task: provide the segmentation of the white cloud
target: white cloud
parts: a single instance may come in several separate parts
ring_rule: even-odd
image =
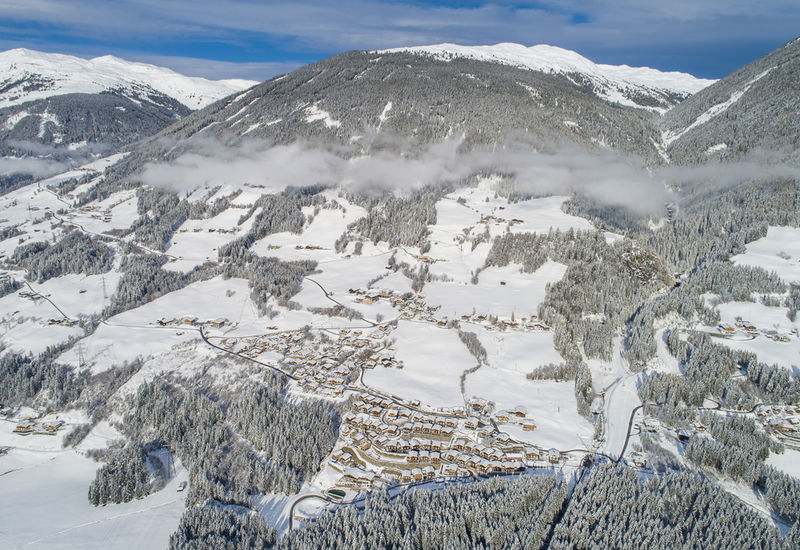
[[[68,163],[45,159],[10,157],[0,157],[0,176],[7,176],[17,174],[30,174],[37,177],[42,177],[55,174],[67,169],[69,165]]]
[[[773,0],[767,4],[740,0],[645,2],[638,0],[599,0],[593,3],[575,0],[554,0],[531,7],[528,3],[502,2],[471,3],[461,6],[363,0],[345,0],[335,3],[313,0],[301,3],[282,0],[260,3],[244,0],[217,2],[206,0],[122,0],[108,4],[87,0],[5,0],[2,17],[14,21],[33,21],[54,26],[60,34],[91,38],[93,42],[114,41],[119,39],[176,42],[215,41],[246,52],[256,43],[268,43],[285,57],[287,52],[338,52],[350,49],[371,49],[445,42],[484,44],[511,41],[526,44],[548,43],[578,51],[595,61],[646,64],[648,58],[668,59],[667,52],[677,52],[672,59],[676,66],[663,68],[682,69],[680,59],[697,65],[705,48],[714,47],[716,56],[733,56],[740,65],[765,52],[765,46],[774,47],[797,36],[800,3],[795,0]],[[208,64],[202,74],[209,76],[254,76],[259,69],[242,65],[238,74],[229,66]]]

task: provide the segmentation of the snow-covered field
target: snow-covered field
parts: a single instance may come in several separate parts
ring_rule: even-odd
[[[187,473],[178,462],[175,475],[163,489],[143,499],[121,504],[94,507],[86,500],[88,488],[100,464],[86,457],[81,450],[61,449],[61,436],[36,435],[22,436],[12,433],[15,423],[0,420],[0,446],[12,446],[11,452],[0,458],[0,537],[0,548],[60,549],[97,548],[126,550],[132,548],[166,548],[184,510],[185,492],[176,492],[178,485],[187,479]],[[105,447],[114,432],[104,422],[87,437],[80,449]]]
[[[463,371],[475,366],[476,361],[461,343],[455,331],[446,330],[424,323],[409,321],[399,321],[397,329],[392,332],[392,337],[396,338],[397,356],[404,364],[404,369],[388,368],[378,368],[366,371],[363,381],[370,387],[411,400],[417,399],[426,404],[435,407],[463,406],[464,400],[460,390],[459,381]]]
[[[786,283],[800,282],[800,228],[770,226],[766,237],[750,243],[746,246],[746,252],[730,258],[735,264],[761,267],[769,271],[775,271]]]

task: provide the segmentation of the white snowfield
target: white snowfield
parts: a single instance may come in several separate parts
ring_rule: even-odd
[[[715,80],[703,79],[682,72],[665,72],[646,67],[637,67],[597,64],[573,51],[542,44],[528,47],[513,43],[502,43],[494,45],[468,46],[445,43],[445,44],[398,48],[379,51],[378,53],[406,52],[422,55],[429,55],[441,60],[448,61],[454,58],[464,58],[497,63],[535,71],[568,75],[578,73],[589,79],[596,87],[595,92],[608,101],[634,107],[641,107],[628,98],[624,92],[637,92],[651,95],[655,92],[676,93],[687,96],[695,93],[715,82]]]
[[[190,109],[199,109],[227,96],[255,85],[256,81],[236,79],[214,81],[202,78],[185,76],[169,69],[148,64],[129,61],[108,55],[91,59],[19,48],[0,53],[0,87],[27,77],[42,85],[41,89],[22,91],[16,86],[0,94],[0,108],[21,104],[30,101],[71,93],[97,93],[113,90],[122,90],[124,94],[135,100],[146,101],[149,91],[155,90],[175,99]]]

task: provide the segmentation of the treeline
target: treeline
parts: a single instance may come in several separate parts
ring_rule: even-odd
[[[562,507],[567,494],[566,485],[554,477],[524,476],[513,480],[498,478],[469,484],[448,487],[438,491],[420,490],[403,493],[392,502],[384,492],[375,493],[367,499],[361,515],[351,506],[340,508],[334,513],[324,515],[316,522],[303,529],[288,532],[275,547],[281,549],[310,548],[343,549],[359,548],[450,549],[502,548],[541,548],[547,540],[551,527]]]
[[[763,453],[765,448],[781,446],[772,442],[766,442],[763,446],[759,441],[759,432],[751,434],[727,427],[720,428],[718,423],[714,439],[694,434],[684,446],[684,457],[698,467],[711,469],[726,478],[745,483],[761,494],[774,514],[788,522],[797,524],[800,520],[800,481],[762,462],[766,457]],[[743,435],[741,439],[731,440]]]
[[[279,305],[288,306],[290,298],[301,290],[303,279],[316,270],[317,262],[310,260],[282,261],[274,257],[264,258],[248,252],[247,256],[237,258],[224,264],[222,273],[226,277],[235,277],[247,279],[251,290],[251,299],[258,308],[261,314],[267,314],[269,299],[274,298]]]
[[[782,550],[795,549],[800,539],[800,524],[796,524],[786,538],[765,518],[706,479],[695,474],[668,471],[646,480],[624,466],[606,464],[593,467],[577,484],[570,499],[566,484],[553,476],[523,476],[516,478],[497,478],[473,483],[407,491],[392,499],[383,491],[374,492],[361,507],[343,506],[285,534],[278,542],[260,517],[235,506],[210,506],[188,510],[170,544],[173,550],[217,548],[236,549],[253,548],[304,549],[399,548],[411,550],[438,549],[534,549],[609,548],[632,549],[649,548],[747,548]]]
[[[37,356],[10,352],[0,355],[0,403],[11,406],[16,406],[32,403],[34,398],[41,398],[41,402],[56,407],[60,407],[77,399],[84,383],[80,375],[71,368],[55,363],[55,359],[67,346],[51,346]]]
[[[669,350],[680,362],[683,372],[682,376],[654,372],[644,377],[638,393],[643,402],[659,404],[659,415],[669,422],[676,422],[676,418],[695,419],[690,407],[700,407],[707,396],[718,400],[723,407],[747,411],[760,400],[777,404],[800,404],[800,378],[793,376],[788,369],[759,362],[756,356],[750,352],[734,350],[722,345],[715,344],[708,335],[697,333],[690,334],[686,340],[682,339],[679,331],[671,331],[667,339]],[[731,379],[731,374],[744,373],[745,379]]]
[[[312,403],[290,403],[283,396],[283,383],[273,376],[265,386],[253,387],[223,400],[217,392],[197,382],[173,383],[160,379],[141,386],[125,423],[133,440],[143,442],[155,439],[163,440],[179,456],[190,472],[189,506],[212,501],[250,506],[249,494],[273,492],[296,493],[306,479],[318,470],[321,460],[331,449],[338,433],[338,418],[329,407]]]
[[[40,283],[52,278],[67,274],[75,273],[90,275],[104,273],[110,270],[113,264],[114,254],[113,250],[98,239],[89,236],[76,230],[68,233],[56,243],[52,244],[42,241],[21,245],[16,249],[9,260],[13,264],[23,268],[27,271],[27,277]]]
[[[0,281],[0,298],[1,298],[16,291],[23,287],[23,283],[13,278],[8,278]]]
[[[339,418],[332,406],[321,402],[295,403],[287,400],[278,388],[263,386],[258,388],[246,388],[239,392],[241,396],[230,404],[227,415],[238,433],[251,442],[256,449],[263,452],[268,459],[283,476],[296,478],[298,484],[314,475],[322,461],[332,449],[338,436]]]
[[[524,272],[534,272],[549,259],[568,265],[564,278],[548,286],[545,300],[540,306],[539,315],[555,329],[554,339],[558,350],[566,360],[579,361],[582,357],[577,345],[581,343],[587,356],[610,359],[612,339],[644,299],[663,284],[663,271],[656,259],[627,241],[615,246],[609,245],[600,231],[576,232],[571,229],[565,232],[551,231],[547,234],[507,234],[495,240],[486,260],[486,266],[504,266],[512,263],[521,264]]]
[[[745,244],[766,236],[768,225],[782,225],[795,226],[800,216],[800,204],[797,200],[797,188],[794,180],[778,180],[758,184],[737,186],[722,190],[705,182],[698,182],[694,188],[683,187],[680,211],[673,221],[652,232],[646,232],[641,235],[645,245],[674,270],[685,271],[693,269],[708,261],[724,261],[732,255],[744,251]]]
[[[150,490],[148,479],[147,455],[142,445],[130,443],[119,449],[113,449],[107,463],[97,470],[95,478],[89,486],[88,495],[89,502],[95,506],[104,505],[108,503],[117,503],[126,502],[147,496]]]
[[[127,256],[121,267],[123,273],[116,289],[103,313],[106,318],[142,305],[168,293],[181,289],[189,283],[189,278],[182,273],[163,270],[162,266],[168,261],[164,257],[152,255]]]
[[[576,377],[577,371],[577,364],[569,362],[565,363],[543,365],[536,368],[525,376],[530,380],[552,380],[560,382],[572,380]]]
[[[271,234],[282,232],[300,233],[306,222],[306,218],[302,211],[304,206],[319,206],[325,203],[325,198],[318,194],[322,189],[314,187],[308,188],[289,188],[279,194],[262,195],[253,205],[248,212],[242,215],[239,220],[240,225],[255,214],[253,225],[247,234],[221,247],[218,252],[220,261],[237,262],[241,263],[247,261],[251,254],[250,247],[257,241]]]
[[[469,331],[464,331],[459,328],[458,331],[458,335],[461,341],[473,357],[477,360],[479,364],[485,364],[487,361],[487,353],[476,333]]]
[[[189,508],[182,516],[177,530],[170,538],[170,550],[269,550],[277,539],[275,530],[270,527],[259,513],[244,507],[211,505],[210,506]]]
[[[640,399],[648,404],[646,413],[656,417],[668,426],[684,429],[696,421],[707,428],[708,436],[694,434],[684,446],[684,457],[697,466],[711,469],[728,478],[747,483],[763,494],[775,513],[789,521],[800,520],[800,482],[763,463],[769,454],[783,452],[783,445],[773,439],[757,425],[753,419],[745,416],[730,416],[706,411],[698,414],[697,410],[708,396],[718,400],[723,407],[749,410],[760,400],[774,403],[793,404],[800,402],[800,379],[791,376],[787,369],[760,364],[754,354],[732,350],[724,346],[713,344],[708,336],[703,334],[692,334],[685,341],[674,331],[667,337],[670,350],[681,362],[683,376],[655,373],[645,376],[639,390]],[[731,375],[740,372],[746,374],[746,380],[731,379]]]
[[[347,197],[349,201],[363,206],[369,214],[350,225],[347,232],[338,239],[335,247],[337,252],[343,252],[351,240],[358,240],[354,234],[374,243],[385,241],[392,247],[403,246],[414,246],[424,248],[428,233],[428,226],[436,223],[436,203],[446,191],[441,186],[413,192],[409,197],[397,197],[390,193],[379,194],[351,194]]]
[[[699,549],[740,548],[786,550],[793,548],[791,540],[784,541],[775,527],[740,501],[709,481],[695,474],[667,472],[648,481],[642,479],[632,470],[618,465],[602,465],[594,468],[576,488],[561,522],[556,526],[549,549],[596,548],[638,549],[645,548],[694,548]]]

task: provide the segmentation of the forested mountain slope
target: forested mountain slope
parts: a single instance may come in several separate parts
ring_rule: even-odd
[[[800,85],[800,39],[795,39],[767,55],[748,64],[669,110],[663,117],[664,138],[668,153],[676,163],[701,163],[707,160],[726,160],[739,159],[752,154],[778,159],[795,158],[800,142]]]

